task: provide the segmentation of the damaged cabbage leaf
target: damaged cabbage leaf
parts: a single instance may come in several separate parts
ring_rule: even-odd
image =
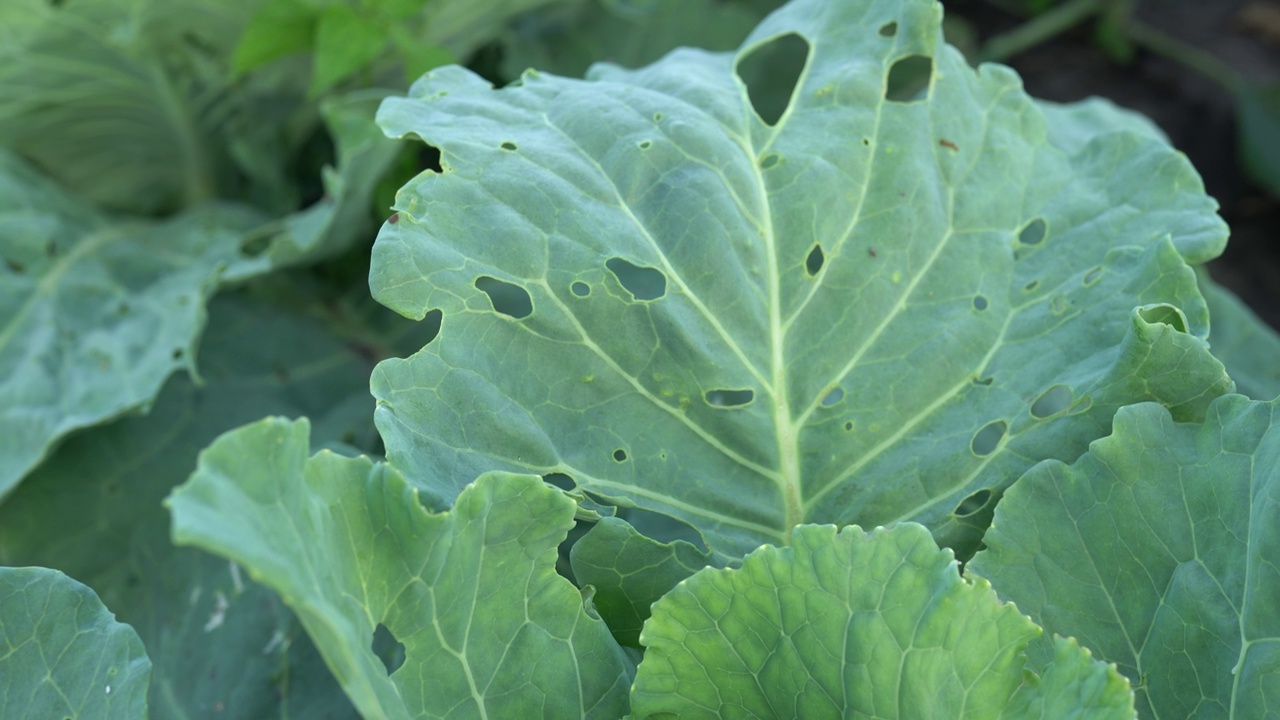
[[[366,717],[397,719],[425,717],[577,717],[613,720],[625,714],[631,667],[603,622],[589,612],[581,593],[554,570],[558,546],[574,523],[575,504],[569,497],[534,477],[494,473],[467,487],[451,511],[432,515],[420,505],[417,494],[394,468],[362,458],[344,458],[326,451],[309,458],[309,423],[269,419],[227,433],[203,453],[196,473],[166,501],[174,514],[174,542],[201,546],[242,564],[253,577],[274,588],[295,611],[359,711]],[[389,664],[370,648],[380,629],[403,647],[402,665]]]
[[[1257,402],[1232,394],[1213,402],[1204,423],[1182,424],[1156,404],[1125,407],[1116,416],[1112,434],[1097,441],[1073,466],[1054,461],[1036,467],[1009,489],[984,540],[987,547],[966,566],[968,571],[990,580],[1001,597],[1011,601],[1051,632],[1074,635],[1101,659],[1115,664],[1134,684],[1139,712],[1144,718],[1187,717],[1263,718],[1280,706],[1280,525],[1280,434],[1275,427],[1276,402]]]
[[[1027,670],[1024,649],[1041,631],[1012,605],[1000,603],[985,581],[968,582],[960,578],[951,552],[939,550],[925,528],[911,523],[865,533],[855,526],[839,531],[832,526],[797,527],[791,548],[765,547],[744,558],[740,569],[701,571],[656,602],[640,637],[647,650],[639,669],[632,697],[634,718],[804,717],[951,718],[1063,718],[1081,713],[1090,718],[1134,718],[1132,690],[1115,669],[1093,659],[1072,640],[1056,639],[1054,659],[1041,678]]]
[[[91,589],[55,570],[31,567],[20,568],[0,567],[0,684],[0,718],[75,718],[79,720],[134,720],[147,717],[147,692],[152,666],[136,633],[127,625],[117,622]]]
[[[1153,399],[1191,420],[1232,384],[1207,350],[1208,315],[1190,266],[1219,254],[1228,233],[1187,159],[1147,132],[1071,133],[1071,151],[1058,147],[1046,116],[1009,69],[989,64],[975,71],[940,36],[941,6],[927,0],[897,2],[797,0],[766,19],[735,55],[679,50],[641,71],[596,65],[585,82],[531,72],[501,91],[460,67],[436,70],[382,107],[378,120],[392,137],[418,136],[441,150],[444,173],[424,173],[404,187],[375,247],[370,284],[377,299],[409,317],[442,312],[440,337],[410,359],[385,361],[371,380],[388,454],[436,502],[449,503],[466,480],[491,469],[566,475],[597,499],[671,515],[697,528],[723,559],[786,540],[793,526],[808,522],[877,525],[916,519],[963,555],[973,550],[1002,491],[1043,458],[1073,459],[1108,428],[1116,407]],[[778,116],[734,70],[783,36],[809,49],[789,100]]]

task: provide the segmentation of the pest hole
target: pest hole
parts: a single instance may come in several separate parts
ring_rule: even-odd
[[[513,142],[508,141],[501,143],[501,148],[506,151],[513,152],[517,150],[518,146]]]
[[[978,378],[980,377],[974,377],[972,381],[975,385],[987,386],[991,385],[993,381],[993,377]]]
[[[805,262],[806,273],[811,276],[816,276],[823,266],[825,262],[825,256],[820,244],[815,244],[807,256]]]
[[[523,319],[532,313],[532,302],[528,292],[519,286],[486,276],[475,279],[475,286],[487,294],[495,311],[516,319]]]
[[[1086,287],[1092,286],[1094,284],[1099,280],[1103,272],[1103,268],[1099,266],[1092,269],[1082,278],[1082,284]]]
[[[181,359],[184,355],[184,348],[174,348],[171,353],[172,360],[177,360]]]
[[[930,83],[933,70],[933,62],[930,57],[922,55],[910,55],[893,62],[886,79],[885,90],[885,99],[892,102],[912,102],[923,99]]]
[[[982,311],[986,310],[989,305],[987,298],[981,295],[978,295],[973,298],[972,303],[975,310]]]
[[[766,170],[770,169],[778,165],[780,161],[780,156],[776,153],[771,153],[766,155],[760,160],[759,165],[761,169]]]
[[[715,407],[739,407],[747,405],[754,399],[754,391],[749,389],[738,390],[732,389],[718,389],[705,392],[704,398],[708,405]]]
[[[846,421],[844,424],[844,431],[852,431],[854,426],[853,421]]]
[[[1149,324],[1166,324],[1178,332],[1187,333],[1186,319],[1181,310],[1172,305],[1162,303],[1139,308],[1138,315]]]
[[[606,261],[606,266],[615,276],[625,289],[629,291],[636,300],[646,301],[659,299],[665,295],[666,287],[666,278],[662,272],[654,268],[637,266],[619,257],[615,257]]]
[[[862,145],[865,147],[870,147],[871,143],[870,139],[866,137],[862,137]]]
[[[1050,388],[1040,395],[1033,403],[1030,409],[1031,416],[1040,419],[1048,418],[1067,409],[1073,399],[1073,393],[1070,387],[1060,384]]]
[[[543,476],[543,481],[567,492],[574,491],[578,485],[571,476],[563,473],[551,473]]]
[[[878,34],[883,37],[892,37],[896,36],[898,29],[898,23],[894,21],[885,24],[880,27],[878,31]]]
[[[1032,280],[1027,283],[1023,286],[1023,291],[1028,293],[1032,292],[1038,288],[1040,280]]]
[[[443,319],[442,311],[437,308],[428,312],[424,317],[420,325],[423,336],[422,345],[424,346],[434,341],[439,334]],[[370,359],[376,361],[381,356],[376,352],[369,352]]]
[[[974,514],[985,508],[992,496],[991,490],[984,488],[973,493],[962,500],[957,506],[954,511],[954,515],[960,517],[966,517]]]
[[[660,112],[656,112],[653,116],[653,121],[656,123],[660,123],[664,118],[664,114]]]
[[[789,106],[809,54],[809,43],[795,33],[787,33],[754,48],[736,64],[736,73],[747,89],[748,97],[755,112],[766,125],[774,126]]]
[[[981,428],[974,436],[971,442],[971,449],[975,455],[984,456],[990,455],[996,448],[1005,435],[1008,426],[1004,420],[998,420],[989,423]]]
[[[1036,245],[1043,241],[1046,234],[1046,223],[1042,218],[1037,218],[1022,229],[1019,234],[1019,242],[1025,245]]]
[[[578,281],[571,284],[570,289],[573,294],[578,297],[587,297],[590,293],[590,288],[586,283]]]
[[[628,457],[627,452],[623,449],[620,448],[615,450],[612,454],[613,459],[617,462],[621,463],[626,461]]]
[[[385,625],[379,623],[374,631],[371,644],[371,650],[382,662],[388,674],[392,674],[402,666],[405,660],[405,646],[391,632]]]
[[[841,401],[844,396],[844,392],[842,388],[837,387],[830,390],[823,398],[821,402],[822,406],[826,407],[830,407]]]
[[[648,140],[644,140],[639,142],[637,146],[641,150],[645,150],[649,149],[652,145],[652,141]]]

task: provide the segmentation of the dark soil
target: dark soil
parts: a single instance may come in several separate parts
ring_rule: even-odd
[[[1088,23],[1004,61],[1019,72],[1031,96],[1063,102],[1099,95],[1151,117],[1169,136],[1176,147],[1187,154],[1204,179],[1208,193],[1217,199],[1233,234],[1224,255],[1209,266],[1214,277],[1235,292],[1274,328],[1280,328],[1280,198],[1249,181],[1237,157],[1234,99],[1230,92],[1186,65],[1140,48],[1130,62],[1123,64],[1109,57],[1095,39],[1093,22]],[[1280,82],[1280,0],[1139,0],[1135,17],[1150,28],[1218,58],[1240,77],[1253,82]],[[999,8],[989,0],[944,0],[948,15],[964,18],[983,40],[1018,26],[1026,20]]]

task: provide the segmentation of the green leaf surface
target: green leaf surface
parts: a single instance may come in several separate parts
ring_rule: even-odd
[[[1264,85],[1249,85],[1237,91],[1236,112],[1239,138],[1238,143],[1238,154],[1242,165],[1257,185],[1275,195],[1280,195],[1280,82]]]
[[[1115,664],[1135,685],[1139,712],[1143,718],[1265,718],[1280,705],[1280,504],[1280,435],[1275,427],[1275,402],[1257,402],[1234,394],[1214,401],[1203,424],[1178,424],[1158,405],[1144,404],[1123,408],[1115,417],[1113,434],[1092,444],[1090,451],[1070,466],[1054,461],[1037,466],[1006,492],[984,541],[988,547],[970,562],[966,570],[990,580],[1001,597],[1015,603],[1050,632],[1074,635],[1101,659]]]
[[[136,720],[147,716],[146,694],[151,671],[150,662],[136,633],[129,626],[116,622],[91,589],[57,571],[44,568],[0,568],[0,718],[66,718],[70,720]]]
[[[349,444],[372,435],[367,379],[370,362],[315,323],[236,296],[220,296],[211,304],[209,326],[200,347],[201,386],[182,376],[171,378],[148,415],[125,419],[73,435],[0,506],[0,564],[52,566],[90,585],[111,609],[137,630],[154,664],[149,705],[153,720],[206,717],[285,718],[355,717],[354,710],[292,614],[269,589],[250,580],[238,567],[214,555],[170,544],[170,516],[159,504],[166,494],[190,475],[200,451],[227,429],[272,414],[307,415],[314,419],[317,441]]]
[[[650,615],[650,606],[678,583],[711,563],[711,557],[691,544],[681,541],[662,543],[645,536],[621,519],[606,516],[574,544],[570,552],[570,561],[574,577],[580,586],[591,585],[595,591],[593,601],[597,611],[609,626],[619,643],[639,648],[639,636],[644,622]]]
[[[377,299],[410,318],[441,310],[441,336],[412,358],[382,363],[371,382],[389,455],[436,502],[450,502],[466,479],[492,469],[566,475],[597,498],[671,515],[697,528],[724,559],[785,540],[791,528],[805,522],[876,525],[917,519],[962,553],[973,550],[1001,492],[1040,458],[1073,459],[1106,430],[1117,406],[1155,398],[1191,420],[1231,384],[1205,346],[1209,317],[1187,262],[1201,263],[1221,251],[1227,231],[1186,158],[1153,137],[1130,132],[1096,133],[1072,152],[1057,147],[1043,115],[1011,70],[990,64],[975,72],[941,40],[935,3],[800,0],[768,18],[735,55],[682,50],[641,71],[598,65],[585,82],[528,72],[520,83],[498,90],[461,68],[433,70],[404,98],[384,102],[378,120],[393,137],[418,136],[442,151],[443,174],[424,173],[404,187],[374,249],[371,286]],[[786,110],[772,127],[760,119],[733,68],[772,38],[791,33],[805,38],[811,52]],[[898,60],[914,55],[933,58],[932,81],[916,101],[885,99]]]
[[[320,14],[320,8],[307,0],[267,0],[249,22],[241,35],[231,60],[231,69],[234,74],[241,74],[288,55],[311,50],[315,41],[317,18]]]
[[[365,15],[347,3],[337,3],[324,8],[317,21],[314,42],[314,64],[308,94],[315,97],[368,66],[373,61],[381,55],[388,42],[384,29],[372,18]]]
[[[209,208],[160,223],[113,222],[72,200],[8,153],[0,151],[0,334],[0,497],[4,496],[68,432],[105,421],[150,404],[166,377],[178,369],[193,370],[194,346],[205,321],[205,305],[224,266],[237,261],[240,237],[260,217],[234,208]]]
[[[1041,631],[1012,605],[1000,603],[985,581],[962,581],[952,554],[938,549],[926,528],[910,523],[866,533],[854,525],[836,533],[834,526],[802,526],[795,529],[792,548],[765,547],[747,556],[738,570],[703,570],[657,601],[640,639],[648,647],[633,688],[633,718],[801,717],[986,718],[1070,717],[1062,708],[1089,718],[1133,718],[1133,694],[1115,670],[1093,660],[1073,642],[1059,641],[1059,654],[1042,679],[1026,670],[1024,649]]]
[[[193,478],[170,497],[176,542],[198,545],[227,556],[277,590],[298,615],[362,715],[376,718],[469,717],[617,718],[625,713],[629,671],[623,655],[602,621],[589,615],[580,592],[555,573],[556,548],[574,522],[574,501],[534,477],[496,474],[483,477],[461,494],[453,511],[432,515],[420,505],[416,493],[392,467],[322,452],[309,460],[309,423],[270,419],[226,434],[205,451]],[[404,664],[391,674],[370,647],[378,624],[404,645]]]
[[[1270,400],[1280,396],[1280,334],[1259,318],[1237,297],[1229,290],[1212,280],[1202,269],[1199,273],[1200,287],[1210,309],[1212,324],[1211,346],[1214,356],[1221,360],[1235,383],[1238,392],[1256,400]]]

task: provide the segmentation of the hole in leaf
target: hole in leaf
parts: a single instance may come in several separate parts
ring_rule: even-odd
[[[805,262],[806,272],[811,276],[816,276],[823,266],[825,262],[825,256],[820,244],[815,244],[807,256]]]
[[[405,646],[391,632],[385,625],[379,623],[376,627],[372,637],[371,650],[382,662],[388,674],[392,674],[402,666],[405,660]]]
[[[896,36],[898,29],[898,23],[894,21],[885,24],[880,27],[878,31],[878,34],[883,37],[892,37]]]
[[[972,299],[972,304],[975,309],[979,311],[983,311],[987,309],[989,305],[988,301],[983,295],[977,295]]]
[[[1040,395],[1033,403],[1030,409],[1031,415],[1039,419],[1047,418],[1057,414],[1067,409],[1073,400],[1073,393],[1070,387],[1060,384],[1050,388]]]
[[[992,496],[991,490],[983,488],[977,491],[964,498],[957,506],[954,511],[954,515],[961,517],[971,516],[986,507]]]
[[[885,99],[892,102],[912,102],[924,99],[931,80],[933,69],[933,62],[930,57],[922,55],[911,55],[899,59],[893,63],[886,78]]]
[[[842,388],[837,387],[830,390],[823,398],[821,402],[822,406],[829,407],[834,405],[844,398],[844,392]]]
[[[662,272],[654,268],[637,266],[619,257],[608,259],[606,266],[615,276],[623,287],[631,293],[634,299],[644,301],[655,300],[664,296],[666,289],[666,278]]]
[[[870,147],[871,143],[870,139],[866,137],[862,137],[862,142],[863,146],[868,147]]]
[[[1064,295],[1057,295],[1050,301],[1050,310],[1054,316],[1061,315],[1067,311],[1070,305],[1068,298]]]
[[[653,116],[653,121],[656,123],[660,123],[664,118],[664,114],[660,112],[656,112]]]
[[[578,297],[587,297],[590,293],[590,287],[586,283],[578,281],[571,284],[570,289],[573,294]]]
[[[781,158],[777,153],[770,153],[761,158],[759,165],[761,169],[766,170],[770,169],[778,165]]]
[[[989,386],[993,383],[993,377],[987,376],[989,377],[982,378],[974,377],[972,382],[976,385]]]
[[[1138,315],[1149,324],[1166,324],[1178,332],[1187,333],[1186,319],[1181,310],[1172,305],[1162,303],[1139,308]]]
[[[617,462],[621,463],[626,461],[628,457],[627,452],[623,449],[620,448],[615,450],[612,454],[613,459]]]
[[[976,456],[987,456],[994,451],[1007,432],[1007,423],[1001,419],[989,423],[981,428],[974,436],[971,442],[971,449]]]
[[[1094,284],[1098,281],[1103,273],[1103,268],[1100,266],[1092,269],[1083,277],[1082,284],[1086,287],[1092,286]]]
[[[516,319],[523,319],[532,313],[532,302],[528,292],[519,286],[486,276],[475,279],[475,286],[487,294],[495,311]]]
[[[421,330],[424,334],[424,338],[421,344],[424,346],[432,342],[438,337],[442,323],[442,311],[438,309],[433,309],[426,314],[421,322]],[[373,361],[380,359],[379,353],[371,350],[368,354],[369,359]]]
[[[575,490],[577,485],[572,477],[563,473],[551,473],[543,476],[543,481],[567,492]]]
[[[1022,229],[1019,234],[1019,242],[1025,245],[1036,245],[1043,241],[1047,229],[1045,221],[1041,218],[1037,218]]]
[[[648,140],[643,140],[638,143],[637,147],[641,150],[645,150],[649,149],[652,145],[652,141]]]
[[[1032,280],[1027,283],[1023,286],[1023,291],[1028,293],[1032,292],[1038,288],[1040,280]]]
[[[714,407],[739,407],[744,406],[752,402],[754,398],[754,391],[749,389],[740,390],[718,389],[705,392],[704,398],[707,403]]]
[[[853,421],[846,421],[844,424],[845,431],[852,431],[854,426]]]
[[[184,349],[179,347],[180,348],[174,348],[171,353],[172,360],[178,360],[182,358],[185,353]]]
[[[506,141],[501,144],[501,148],[506,151],[512,152],[517,151],[518,147],[515,142]]]
[[[766,125],[774,126],[789,106],[809,54],[809,43],[796,33],[787,33],[755,47],[737,63],[735,71],[747,89],[748,97],[755,112]]]

